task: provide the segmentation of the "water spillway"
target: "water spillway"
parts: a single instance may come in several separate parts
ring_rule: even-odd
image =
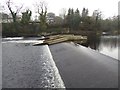
[[[62,44],[58,44],[50,46],[50,49],[56,64],[59,70],[61,76],[63,80],[66,87],[67,88],[118,88],[118,63],[119,61],[115,59],[108,56],[102,54],[93,50],[77,44],[71,43],[60,43]]]
[[[48,45],[40,46],[32,46],[33,41],[25,41],[19,40],[21,41],[16,41],[12,40],[12,41],[3,42],[2,45],[2,88],[65,88],[64,84],[62,80],[58,70],[51,55],[51,53],[49,49]]]
[[[102,54],[93,50],[77,44],[71,43],[61,43],[53,45],[47,46],[49,45],[33,46],[34,43],[40,42],[36,40],[7,40],[2,42],[2,87],[5,88],[117,88],[118,86],[118,60]]]

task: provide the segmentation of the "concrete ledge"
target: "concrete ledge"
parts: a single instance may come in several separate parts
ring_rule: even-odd
[[[76,45],[72,43],[73,44],[67,43],[60,43],[62,44],[58,44],[49,46],[55,62],[58,68],[62,78],[65,84],[66,88],[118,88],[118,60],[114,59],[87,48],[80,45]]]

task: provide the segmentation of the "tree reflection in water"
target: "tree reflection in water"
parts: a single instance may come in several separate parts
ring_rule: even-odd
[[[114,58],[118,59],[118,47],[120,47],[119,44],[120,46],[120,44],[117,43],[120,42],[120,38],[119,40],[120,36],[102,36],[92,35],[88,35],[88,41],[84,44],[83,45],[90,48],[100,52],[101,53],[105,54]]]

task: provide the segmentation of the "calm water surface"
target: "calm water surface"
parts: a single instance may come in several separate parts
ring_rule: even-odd
[[[97,37],[95,36],[91,37],[91,36],[87,38],[89,38],[87,43],[84,45],[87,46],[89,48],[93,49],[101,53],[116,59],[118,59],[118,53],[120,49],[120,44],[117,43],[120,42],[120,36],[103,36]]]

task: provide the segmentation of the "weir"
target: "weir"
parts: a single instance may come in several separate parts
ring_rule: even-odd
[[[108,56],[102,54],[93,50],[87,48],[80,45],[79,45],[72,43],[60,43],[62,44],[58,44],[49,46],[52,54],[61,76],[65,84],[66,88],[118,88],[118,63],[119,61],[115,59]]]
[[[5,88],[117,88],[118,86],[118,60],[102,54],[93,50],[77,44],[71,43],[62,43],[51,45],[31,46],[35,43],[39,41],[31,41],[22,40],[18,41],[6,42],[2,43],[2,50],[3,54],[2,65],[3,65],[2,70],[3,74],[2,81],[2,87]]]
[[[2,63],[3,67],[2,68],[2,86],[3,90],[5,88],[65,88],[64,84],[62,80],[58,70],[51,55],[51,53],[49,49],[48,45],[40,46],[33,46],[27,43],[28,44],[23,43],[5,42],[7,43],[2,43],[2,50],[3,54]],[[18,40],[17,42],[19,42]]]

